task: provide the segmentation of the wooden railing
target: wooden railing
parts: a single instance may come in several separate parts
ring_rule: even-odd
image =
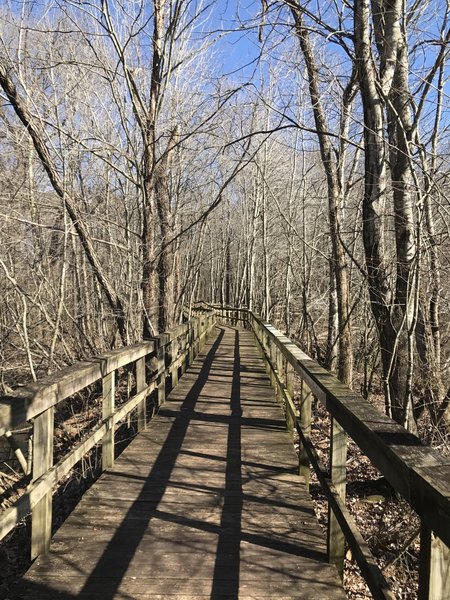
[[[193,360],[205,342],[215,323],[214,311],[197,311],[196,317],[170,331],[148,341],[113,351],[103,356],[76,364],[55,374],[44,382],[28,386],[13,396],[0,398],[0,435],[9,435],[12,429],[28,421],[32,423],[32,464],[31,483],[24,494],[10,507],[0,515],[0,540],[15,527],[17,523],[31,512],[31,552],[32,558],[48,550],[51,538],[52,518],[52,492],[60,480],[96,445],[102,444],[102,469],[110,468],[114,464],[115,446],[115,431],[118,424],[134,410],[136,414],[138,431],[145,429],[147,423],[146,398],[157,389],[155,403],[156,409],[164,403],[166,379],[170,377],[171,388],[177,385],[179,376]],[[56,405],[100,380],[102,387],[102,414],[96,427],[55,464],[53,456],[54,438],[54,410]],[[115,374],[122,366],[134,371],[136,394],[118,407],[115,406]],[[151,360],[154,364],[151,375],[147,378],[148,365]]]
[[[347,441],[349,435],[393,487],[413,508],[421,520],[421,539],[419,581],[419,600],[448,600],[450,594],[450,462],[376,409],[366,400],[352,391],[299,349],[290,339],[249,310],[215,306],[200,303],[196,318],[152,340],[111,352],[104,356],[80,363],[55,374],[47,381],[24,388],[16,395],[0,399],[0,435],[9,435],[12,429],[29,420],[33,425],[33,440],[31,484],[23,495],[0,516],[0,539],[10,532],[19,521],[31,512],[32,556],[45,552],[50,542],[52,516],[52,491],[60,480],[96,445],[102,444],[102,468],[109,468],[114,462],[114,433],[117,426],[132,411],[136,411],[138,430],[146,428],[146,398],[153,392],[157,394],[156,405],[164,403],[166,378],[171,377],[171,387],[177,384],[179,375],[192,361],[219,317],[235,324],[240,322],[254,333],[278,400],[284,408],[289,432],[297,431],[300,439],[299,470],[308,486],[311,464],[329,502],[328,537],[328,558],[342,573],[346,541],[357,561],[374,598],[394,598],[387,583],[345,504]],[[96,427],[60,460],[53,465],[53,423],[55,406],[99,380],[102,384],[102,416]],[[324,468],[310,439],[312,394],[331,415],[330,469]],[[136,394],[119,407],[115,407],[115,372],[122,367],[135,370]],[[294,402],[294,373],[301,379],[299,409]],[[146,364],[150,361],[156,362],[157,367],[148,378]]]
[[[349,435],[372,463],[417,513],[421,522],[420,537],[419,600],[449,600],[450,593],[450,459],[445,459],[436,451],[379,411],[300,350],[297,345],[270,324],[248,310],[198,303],[206,307],[214,308],[220,317],[234,324],[240,322],[254,333],[278,399],[284,407],[288,430],[298,432],[300,442],[299,457],[299,471],[308,487],[311,464],[327,498],[329,506],[328,531],[328,557],[342,575],[345,553],[345,541],[350,548],[375,599],[395,598],[345,503],[346,483],[347,441]],[[312,413],[312,395],[322,404],[331,416],[329,470],[325,468],[318,456],[310,437]],[[293,400],[294,372],[301,378],[299,410]]]

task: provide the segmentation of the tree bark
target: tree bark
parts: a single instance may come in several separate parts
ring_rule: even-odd
[[[411,189],[410,152],[409,146],[411,125],[406,38],[401,26],[403,4],[401,0],[387,1],[371,0],[375,39],[380,57],[380,71],[376,70],[371,48],[370,21],[371,14],[369,0],[355,0],[354,11],[355,50],[364,114],[365,164],[365,188],[363,202],[363,237],[372,311],[378,328],[385,395],[386,413],[413,431],[415,427],[412,408],[412,392],[411,388],[415,316],[412,290],[414,285],[414,263],[416,251],[415,228]],[[384,213],[387,196],[387,171],[388,157],[393,191],[396,269],[395,286],[391,287],[384,236]],[[389,157],[386,152],[386,130],[389,136]]]
[[[319,88],[317,68],[309,37],[309,33],[303,22],[303,15],[301,7],[292,0],[289,0],[288,4],[291,10],[295,24],[295,31],[298,38],[307,69],[310,96],[318,137],[322,162],[327,181],[329,225],[332,249],[332,266],[335,275],[339,323],[339,339],[338,378],[345,383],[351,384],[353,363],[349,292],[349,280],[348,269],[344,248],[341,241],[339,209],[341,197],[337,167],[333,154],[333,149],[328,135],[328,131]]]

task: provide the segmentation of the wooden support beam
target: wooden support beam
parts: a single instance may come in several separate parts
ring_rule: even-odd
[[[171,371],[171,386],[173,390],[178,384],[179,379],[178,364],[178,360],[180,348],[179,337],[173,339],[171,343],[172,362]]]
[[[421,527],[420,550],[419,577],[419,587],[418,600],[448,600],[450,597],[450,550],[430,529],[422,520]]]
[[[286,360],[285,368],[286,376],[286,387],[287,393],[292,402],[294,402],[294,370],[291,364]],[[293,421],[292,426],[294,430],[295,424]]]
[[[162,406],[165,402],[166,396],[166,387],[165,383],[166,379],[165,366],[165,346],[161,345],[157,351],[157,370],[159,374],[157,388],[158,386],[158,406]]]
[[[146,381],[146,360],[144,356],[136,361],[135,365],[136,373],[135,372],[136,380],[136,392],[139,393],[144,390],[147,386]],[[139,432],[144,430],[146,427],[146,396],[140,403],[137,408],[137,428]]]
[[[53,445],[54,423],[54,408],[51,407],[34,419],[33,436],[33,467],[32,478],[34,482],[47,472],[53,466]],[[32,560],[40,554],[47,553],[50,546],[52,523],[52,489],[50,488],[37,503],[32,510],[31,555]]]
[[[102,441],[102,469],[105,470],[112,467],[114,464],[115,452],[115,443],[114,436],[115,434],[113,417],[115,409],[115,373],[114,371],[102,378],[102,418],[107,424],[108,429]]]
[[[181,338],[182,341],[181,344],[182,355],[184,358],[181,364],[181,375],[183,375],[187,369],[189,357],[189,344],[190,326],[183,334]]]
[[[0,435],[29,420],[34,418],[49,408],[70,397],[100,379],[108,373],[133,362],[142,356],[146,356],[154,350],[154,341],[148,341],[109,352],[102,356],[79,362],[47,377],[41,382],[28,385],[15,392],[13,396],[3,396],[0,400]]]
[[[275,359],[274,365],[276,369],[276,375],[281,385],[276,387],[276,398],[278,402],[282,407],[283,403],[283,396],[281,386],[284,386],[283,375],[284,371],[283,366],[283,356],[281,352],[275,347],[274,354],[274,361]],[[285,410],[287,410],[285,406]]]
[[[192,363],[195,357],[194,350],[194,326],[193,322],[190,322],[189,326],[187,344],[188,354],[186,363],[186,367],[189,367]]]
[[[309,440],[310,438],[312,414],[312,394],[305,382],[302,381],[300,391],[300,424],[301,430],[305,438]],[[307,452],[300,439],[299,444],[299,475],[304,478],[306,488],[309,492],[310,474],[310,464]]]
[[[347,447],[348,437],[345,431],[334,418],[332,418],[330,432],[330,458],[331,480],[341,500],[345,503],[346,487],[346,475]],[[334,513],[329,504],[328,515],[328,533],[327,537],[328,559],[330,563],[335,564],[342,579],[344,566],[345,552],[345,536]]]
[[[431,538],[430,582],[429,600],[445,600],[450,598],[450,549],[443,543],[441,539],[432,533]]]

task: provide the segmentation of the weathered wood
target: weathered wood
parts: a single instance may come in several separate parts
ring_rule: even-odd
[[[309,437],[304,435],[299,420],[297,420],[297,430],[303,446],[307,453],[322,488],[344,533],[353,554],[361,570],[363,576],[375,600],[394,600],[395,597],[374,558],[367,543],[359,531],[355,521],[330,478]]]
[[[299,349],[293,342],[271,325],[263,322],[253,314],[253,326],[256,333],[260,330],[263,338],[268,335],[319,401],[323,403],[333,417],[382,473],[398,493],[404,497],[418,514],[425,515],[432,530],[436,532],[446,545],[450,547],[450,491],[443,488],[444,482],[450,482],[450,461],[443,459],[438,452],[426,446],[415,436],[373,407],[365,400],[353,392]],[[435,469],[434,476],[430,477],[430,469]]]
[[[294,368],[290,363],[285,357],[286,363],[286,388],[289,396],[293,399],[294,397]]]
[[[50,555],[37,560],[16,591],[25,600],[48,600],[64,595],[94,600],[130,597],[156,600],[166,598],[269,598],[292,600],[311,598],[344,599],[345,595],[334,568],[327,564],[324,537],[314,516],[313,508],[296,472],[297,457],[262,364],[250,343],[251,333],[224,329],[181,380],[148,428],[133,441],[116,462],[87,493],[54,538]]]
[[[19,521],[25,517],[46,495],[51,494],[54,487],[74,466],[91,449],[102,440],[108,429],[107,423],[105,423],[96,430],[76,446],[62,459],[31,484],[26,494],[20,497],[14,505],[2,513],[0,520],[0,540],[9,533]]]
[[[164,404],[166,397],[166,381],[165,358],[165,346],[160,346],[157,351],[157,358],[158,380],[157,386],[158,392],[158,406],[162,406]]]
[[[34,420],[33,431],[33,469],[32,476],[34,482],[47,472],[52,465],[53,461],[54,410],[53,407],[41,414]],[[31,557],[32,559],[40,554],[48,551],[50,544],[52,520],[52,493],[50,488],[43,496],[32,509]]]
[[[430,529],[422,519],[421,525],[420,538],[419,590],[418,595],[418,600],[447,600],[450,596],[450,550]]]
[[[175,388],[178,384],[179,380],[179,369],[178,362],[180,350],[180,343],[178,337],[173,339],[171,343],[172,363],[170,371],[171,381],[171,389]]]
[[[347,445],[348,439],[346,433],[336,420],[332,417],[330,431],[330,458],[331,480],[336,491],[343,503],[345,503],[346,487],[346,477]],[[343,575],[345,552],[345,537],[340,525],[337,517],[329,503],[328,516],[327,545],[329,562],[335,565],[342,578]]]
[[[114,438],[115,432],[112,417],[115,411],[115,372],[111,372],[102,379],[102,419],[109,424],[107,424],[108,429],[104,437],[102,444],[102,468],[105,469],[112,467],[114,463],[115,447],[115,442]]]
[[[261,356],[266,366],[267,371],[270,375],[271,379],[271,383],[276,393],[277,400],[282,406],[284,402],[284,406],[287,430],[292,434],[294,430],[295,420],[298,415],[298,411],[292,397],[288,392],[282,379],[278,376],[286,371],[282,366],[283,356],[280,352],[277,355],[277,359],[278,367],[275,369],[271,359],[267,354],[262,342],[255,333],[255,339]]]
[[[114,370],[133,362],[153,351],[154,343],[150,341],[112,351],[102,356],[78,363],[55,373],[48,377],[44,381],[27,386],[16,392],[11,396],[1,396],[0,401],[0,435],[29,420],[51,407],[64,400],[93,383]]]
[[[187,340],[188,358],[187,356],[186,367],[192,366],[191,365],[195,357],[194,338],[195,340],[194,323],[192,320],[189,324],[189,326]]]
[[[430,529],[423,519],[421,520],[420,535],[420,544],[419,567],[419,579],[418,600],[429,600],[430,580],[431,552],[431,531]]]
[[[330,558],[341,564],[342,550],[333,551],[333,540],[341,539],[335,548],[343,548],[340,527],[344,529],[351,544],[355,538],[345,519],[345,510],[342,475],[345,482],[345,450],[339,439],[343,429],[349,434],[395,488],[421,516],[429,541],[423,540],[421,556],[421,598],[447,598],[449,594],[448,546],[450,542],[450,461],[445,462],[438,453],[426,447],[417,439],[387,417],[377,411],[307,356],[285,336],[250,312],[230,310],[228,317],[234,321],[241,314],[245,315],[254,333],[278,397],[285,403],[287,419],[294,414],[289,369],[296,372],[330,412],[333,418],[331,474],[331,504],[335,507],[336,519],[330,514]],[[164,342],[160,339],[161,348],[175,339],[186,340],[178,361],[181,367],[192,360],[208,334],[211,316],[201,315],[194,322],[180,327],[176,339],[171,332]],[[30,495],[20,500],[17,506],[0,523],[2,531],[30,505],[35,506],[44,496],[51,477],[55,476],[56,470],[51,470],[32,485]],[[140,392],[115,414],[113,422],[144,399]],[[261,438],[254,450],[245,451],[245,460],[260,461],[263,454]],[[210,447],[211,435],[201,435],[199,429],[192,441],[201,444],[205,449]],[[46,390],[62,397],[72,384],[66,380],[54,393],[49,383]],[[10,419],[11,413],[7,399],[0,407],[0,413]],[[224,423],[220,421],[216,426],[215,439],[220,440]],[[27,401],[21,404],[19,393],[16,414],[20,414]],[[165,368],[160,365],[157,376],[160,382]],[[236,460],[236,448],[230,450],[229,458]],[[280,369],[280,355],[286,362],[286,369]],[[232,499],[234,507],[236,495],[227,493],[224,497]],[[283,453],[278,450],[277,460],[282,460]],[[432,537],[432,529],[441,539]],[[92,364],[84,374],[89,376]],[[286,371],[286,382],[280,373]],[[154,382],[143,393],[154,388]],[[29,397],[29,391],[25,391],[23,397]],[[266,432],[268,443],[271,436]],[[201,427],[207,423],[200,420]],[[336,535],[331,531],[335,525]],[[214,496],[209,499],[214,503]]]
[[[36,451],[39,463],[44,470],[34,469],[34,479],[26,494],[20,497],[14,506],[4,511],[0,517],[0,540],[9,533],[17,523],[33,509],[36,524],[34,546],[36,553],[42,545],[43,549],[49,544],[43,536],[39,543],[39,529],[44,528],[47,536],[51,519],[51,495],[52,489],[62,477],[68,474],[75,464],[99,442],[103,442],[102,464],[105,469],[114,463],[114,432],[116,424],[124,418],[128,418],[131,412],[137,408],[140,414],[139,421],[144,422],[143,409],[146,397],[153,391],[158,383],[160,401],[165,395],[165,376],[171,372],[172,365],[164,366],[164,348],[174,340],[187,335],[192,329],[188,322],[167,333],[161,334],[155,341],[147,342],[113,352],[100,359],[80,363],[53,376],[50,389],[48,382],[32,387],[39,392],[34,398],[32,406],[33,410],[37,410],[39,406],[50,404],[53,411],[53,402],[62,400],[77,389],[93,382],[94,377],[101,378],[103,383],[103,424],[76,446],[56,465],[51,467],[52,460],[49,458],[46,471],[45,461],[39,460],[39,447]],[[128,362],[136,356],[136,373],[137,393],[117,410],[114,404],[114,369]],[[145,356],[154,354],[155,342],[161,349],[158,371],[148,386],[145,382]],[[208,326],[201,335],[206,336],[214,326],[215,318],[209,313],[207,322]],[[183,365],[189,352],[189,347],[176,360],[176,369]],[[40,395],[52,389],[54,393],[50,402],[44,403]],[[39,446],[38,441],[40,424],[53,413],[49,413],[41,421],[35,416],[37,422],[35,442]],[[29,398],[29,390],[25,390],[23,397]],[[21,394],[11,398],[18,402]],[[14,412],[15,418],[20,414],[20,409]],[[4,415],[7,420],[11,415],[8,411]],[[51,444],[52,438],[50,434],[46,439]],[[4,426],[10,425],[6,419]],[[81,374],[75,374],[78,368]]]
[[[310,438],[312,415],[312,395],[306,384],[302,380],[300,391],[300,425],[303,435],[308,439]],[[300,439],[299,446],[299,473],[304,479],[307,490],[309,491],[310,473],[310,465],[307,451],[306,451]]]
[[[450,549],[444,544],[441,539],[433,534],[431,536],[430,576],[429,600],[444,600],[450,598]]]
[[[146,387],[146,358],[142,357],[136,361],[135,365],[136,389],[137,393],[142,392]],[[139,432],[144,430],[146,426],[146,395],[143,399],[139,404],[137,408],[137,427]]]
[[[188,367],[189,353],[189,329],[187,329],[181,337],[181,350],[182,350],[181,354],[184,358],[180,365],[181,369],[181,375],[183,375]]]
[[[275,357],[276,373],[278,381],[276,392],[277,401],[278,401],[280,405],[283,405],[283,390],[285,387],[283,379],[283,356],[281,352],[275,347]]]
[[[377,410],[302,352],[295,344],[271,325],[263,322],[260,317],[245,309],[240,309],[240,314],[245,315],[266,361],[268,370],[271,374],[268,357],[270,353],[267,349],[270,345],[275,345],[295,371],[308,386],[319,401],[323,403],[332,416],[335,429],[338,422],[340,428],[350,435],[371,461],[422,518],[422,532],[427,532],[428,541],[422,540],[420,583],[420,598],[428,598],[429,594],[438,594],[438,599],[450,597],[448,556],[450,544],[450,461],[431,448],[426,446],[416,437]],[[334,473],[338,473],[345,459],[342,446],[341,458],[335,461]],[[435,532],[440,541],[435,543],[434,559],[432,555],[431,531]],[[432,564],[436,572],[434,576],[439,583],[435,585],[430,580]],[[336,522],[336,535],[332,533],[331,538],[341,537],[338,546],[342,547],[342,539]]]

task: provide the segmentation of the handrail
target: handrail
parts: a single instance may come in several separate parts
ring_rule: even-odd
[[[177,385],[179,376],[186,370],[202,347],[215,324],[216,317],[213,310],[200,312],[189,321],[159,335],[151,340],[109,352],[103,356],[84,361],[57,372],[42,382],[26,386],[13,395],[0,397],[0,435],[8,435],[13,428],[31,420],[33,429],[32,468],[32,481],[26,492],[10,507],[0,515],[0,539],[4,538],[21,520],[31,512],[31,559],[47,551],[50,545],[52,518],[52,491],[59,481],[97,444],[102,443],[102,471],[114,464],[115,436],[116,425],[135,409],[137,413],[137,430],[142,431],[147,425],[146,398],[157,389],[156,409],[164,403],[166,378],[171,377],[171,389]],[[97,381],[102,381],[102,414],[97,426],[53,466],[54,410],[55,406]],[[127,366],[135,372],[136,394],[120,406],[115,407],[115,374],[118,369]],[[147,379],[146,361],[154,360],[156,371]]]
[[[378,567],[345,504],[347,436],[351,437],[379,471],[419,515],[421,522],[421,536],[419,579],[419,600],[442,600],[450,598],[450,459],[445,459],[435,450],[378,410],[309,357],[289,338],[248,309],[200,303],[206,307],[215,310],[218,315],[235,323],[239,321],[252,330],[265,362],[278,399],[285,409],[288,429],[297,431],[300,439],[299,470],[308,486],[311,463],[329,503],[328,536],[328,557],[342,573],[345,552],[345,539],[350,547],[375,598],[394,598],[392,592]],[[310,438],[312,394],[321,402],[331,416],[330,472],[326,470],[318,458]],[[295,406],[293,400],[293,372],[301,377],[300,411]]]

